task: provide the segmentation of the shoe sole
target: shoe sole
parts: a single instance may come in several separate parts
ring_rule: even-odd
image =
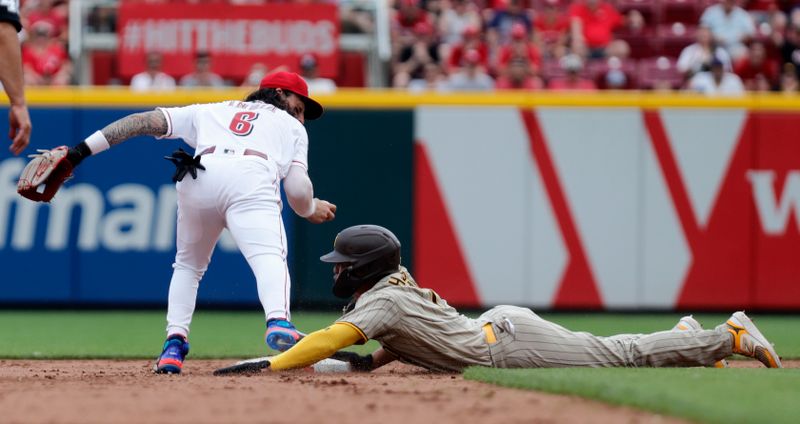
[[[180,374],[182,367],[182,362],[175,359],[169,358],[159,360],[154,367],[154,373],[169,374]]]
[[[742,324],[738,325],[728,320],[727,324],[736,328],[742,328],[758,341],[761,346],[756,346],[754,350],[754,357],[766,366],[770,368],[782,368],[782,364],[778,355],[770,343],[757,328],[750,318],[746,316],[743,312],[735,312],[732,317]]]
[[[180,374],[182,369],[171,365],[165,365],[167,366],[158,367],[155,372],[155,373],[160,374]]]
[[[266,344],[271,348],[278,351],[282,352],[287,350],[296,344],[299,340],[286,333],[272,333],[266,337]]]

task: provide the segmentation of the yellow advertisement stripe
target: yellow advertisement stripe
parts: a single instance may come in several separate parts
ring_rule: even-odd
[[[336,94],[315,96],[325,107],[336,109],[410,109],[421,105],[464,106],[489,107],[496,106],[539,107],[634,107],[647,109],[662,108],[744,108],[754,110],[800,110],[800,96],[775,93],[759,93],[735,98],[707,97],[691,93],[659,93],[632,91],[585,93],[527,92],[465,93],[442,94],[438,93],[415,94],[402,91],[390,90],[340,89]],[[180,105],[214,102],[235,99],[243,99],[248,93],[249,89],[233,88],[222,90],[181,90],[159,93],[135,93],[123,87],[28,88],[25,92],[30,106],[119,107],[146,107]],[[6,96],[0,96],[3,105],[7,104]]]

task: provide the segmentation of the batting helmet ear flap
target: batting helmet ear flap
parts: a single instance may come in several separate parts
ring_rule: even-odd
[[[360,285],[361,281],[352,277],[354,265],[350,265],[340,272],[336,279],[332,290],[334,295],[340,298],[348,298],[353,295]]]

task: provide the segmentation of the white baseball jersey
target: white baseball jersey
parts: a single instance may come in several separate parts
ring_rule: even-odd
[[[278,166],[279,178],[284,178],[293,164],[307,168],[308,137],[305,129],[300,122],[285,111],[267,103],[259,102],[226,101],[221,103],[199,104],[174,108],[159,108],[165,115],[168,125],[167,133],[161,138],[181,138],[199,153],[214,145],[217,154],[242,155],[247,148],[264,154]]]
[[[159,108],[167,120],[167,132],[162,138],[181,138],[199,154],[203,154],[201,161],[205,169],[198,172],[197,178],[187,177],[176,184],[178,209],[176,236],[177,251],[169,294],[167,333],[187,335],[194,310],[199,282],[208,267],[214,247],[223,229],[227,228],[253,271],[266,319],[275,318],[289,319],[291,281],[286,263],[287,241],[281,215],[280,182],[296,182],[285,186],[289,201],[302,197],[302,211],[307,212],[313,204],[313,190],[306,174],[307,166],[308,137],[304,127],[297,119],[272,105],[261,102],[226,101],[220,103],[200,104],[174,108]],[[290,171],[293,164],[304,171]],[[290,186],[300,187],[295,194]]]

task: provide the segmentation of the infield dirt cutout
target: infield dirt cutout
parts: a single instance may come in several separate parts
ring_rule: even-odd
[[[322,374],[305,371],[278,373],[263,372],[257,375],[216,377],[211,374],[214,369],[232,364],[232,360],[189,360],[182,375],[156,375],[152,373],[152,362],[144,360],[0,360],[0,422],[5,423],[300,423],[389,423],[420,424],[432,422],[439,424],[460,424],[476,422],[527,423],[571,422],[618,423],[678,423],[683,421],[629,408],[612,406],[571,396],[561,396],[499,387],[484,383],[464,380],[461,375],[429,373],[421,369],[401,364],[393,364],[371,373]],[[733,366],[762,366],[754,361],[732,361]],[[786,361],[785,366],[799,367],[800,361]]]

